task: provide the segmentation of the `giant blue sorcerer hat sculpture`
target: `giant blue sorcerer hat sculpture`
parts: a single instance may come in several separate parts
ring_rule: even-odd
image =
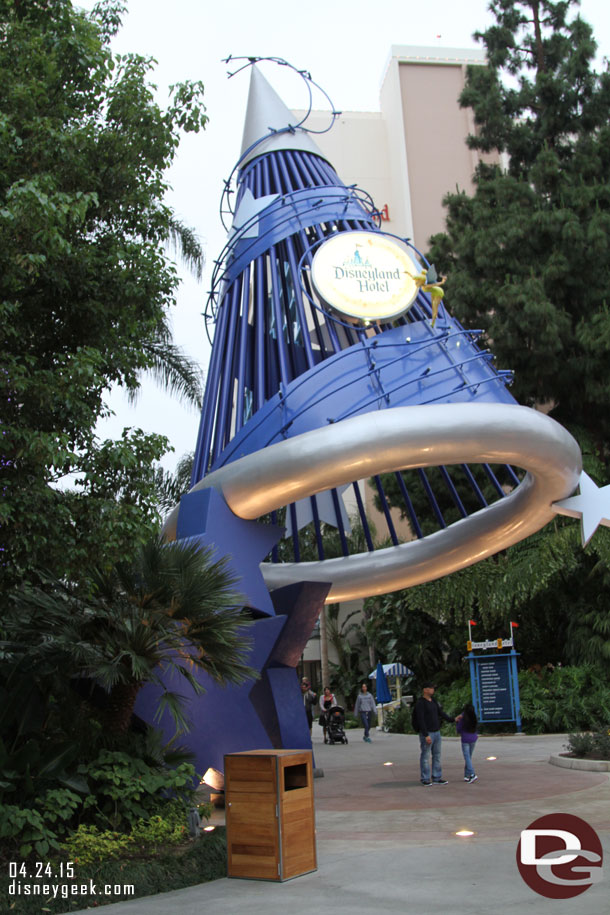
[[[511,373],[495,370],[490,352],[477,347],[478,332],[465,329],[422,288],[427,264],[408,242],[383,231],[373,203],[364,192],[345,186],[319,149],[305,121],[297,122],[250,57],[251,79],[241,158],[236,167],[236,192],[228,181],[222,210],[232,212],[229,240],[215,268],[206,319],[215,329],[190,491],[166,523],[167,538],[194,538],[230,560],[255,621],[247,632],[254,642],[250,663],[261,672],[258,681],[222,689],[202,674],[206,695],[190,700],[195,727],[188,739],[201,768],[222,768],[223,753],[254,748],[311,746],[295,669],[324,602],[337,602],[383,593],[435,579],[479,561],[534,533],[554,517],[557,505],[575,490],[581,473],[580,447],[564,428],[541,412],[518,405],[507,389]],[[415,471],[438,529],[424,537],[403,470]],[[365,510],[364,483],[371,480],[387,526],[387,545],[379,549]],[[394,474],[411,537],[401,542],[384,490],[385,474]],[[425,470],[440,467],[440,477],[461,518],[446,525],[438,496]],[[364,551],[350,554],[348,496],[363,534]],[[323,535],[326,524],[337,528],[343,556],[325,558]],[[318,558],[304,562],[298,533],[308,525]],[[148,718],[156,697],[150,690],[141,700],[140,714]],[[491,503],[478,482],[482,467],[495,495]],[[462,498],[464,482],[471,486],[473,499]]]

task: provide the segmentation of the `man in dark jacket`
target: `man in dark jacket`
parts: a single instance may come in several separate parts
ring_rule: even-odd
[[[442,776],[441,761],[441,738],[440,729],[441,719],[448,721],[455,721],[450,715],[446,714],[434,697],[435,685],[432,681],[427,681],[422,688],[422,695],[415,704],[413,717],[420,739],[420,775],[422,786],[449,784]],[[430,764],[430,756],[432,756],[432,768]]]
[[[311,738],[313,719],[313,705],[315,704],[317,696],[316,693],[311,690],[309,681],[305,678],[302,678],[300,685],[307,719],[310,736]]]

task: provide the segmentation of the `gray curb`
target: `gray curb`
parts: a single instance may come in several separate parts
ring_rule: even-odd
[[[598,760],[580,759],[558,755],[551,755],[549,758],[549,763],[559,767],[577,770],[604,772],[610,772],[610,761],[604,760]]]

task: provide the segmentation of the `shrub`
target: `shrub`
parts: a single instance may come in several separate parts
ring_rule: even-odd
[[[404,706],[384,712],[384,724],[388,732],[393,733],[399,733],[404,734],[413,732],[411,725],[411,709],[405,706]]]
[[[68,823],[79,808],[85,808],[93,803],[93,798],[84,798],[67,788],[48,789],[41,797],[34,799],[33,806],[24,806],[0,804],[0,838],[4,847],[9,854],[17,852],[22,859],[34,852],[40,857],[47,857],[50,850],[59,848],[61,838],[68,830]]]
[[[121,858],[124,854],[133,844],[133,838],[128,835],[107,830],[102,832],[95,826],[81,824],[77,829],[61,847],[61,851],[65,853],[68,859],[80,865],[86,865],[114,858]]]
[[[362,728],[362,722],[358,719],[351,713],[346,713],[344,725],[345,729],[353,729]]]
[[[584,665],[577,667],[557,668],[551,671],[543,671],[539,674],[529,671],[520,672],[519,679],[522,717],[524,728],[530,734],[586,731],[593,730],[603,721],[610,721],[610,688],[602,671],[593,665]]]
[[[472,695],[470,679],[455,680],[449,687],[444,687],[438,690],[437,698],[442,707],[445,712],[453,717],[461,713],[466,703],[472,702]],[[443,722],[441,726],[441,733],[447,736],[456,736],[456,731],[454,723]]]
[[[50,848],[59,849],[58,832],[44,820],[42,813],[38,810],[30,808],[21,808],[15,805],[0,804],[0,839],[7,855],[11,856],[18,848],[18,856],[25,859],[34,849],[41,858],[48,854]]]
[[[571,755],[578,758],[583,758],[603,760],[610,760],[610,727],[607,726],[592,733],[580,733],[570,734],[566,748]]]
[[[152,766],[142,759],[136,758],[122,751],[102,750],[95,761],[79,766],[79,773],[87,779],[95,796],[96,809],[112,829],[132,830],[137,822],[160,812],[166,806],[168,794],[174,795],[186,805],[192,805],[195,770],[191,763],[183,763],[172,769],[162,766]]]
[[[187,808],[178,801],[170,801],[165,804],[162,814],[153,815],[148,819],[139,819],[129,833],[116,832],[111,830],[101,831],[95,826],[80,825],[62,845],[61,850],[69,860],[77,861],[81,864],[89,864],[129,856],[136,856],[143,853],[154,854],[162,847],[181,844],[188,838],[187,825]]]
[[[94,844],[101,842],[102,834],[112,847],[111,837],[114,831],[132,833],[141,822],[148,822],[156,815],[165,820],[168,814],[169,797],[175,797],[182,811],[194,804],[194,767],[189,763],[182,763],[173,769],[161,764],[155,765],[121,751],[102,750],[92,762],[79,764],[76,783],[84,787],[78,793],[66,787],[54,787],[28,798],[22,805],[0,803],[0,840],[4,854],[26,858],[34,852],[39,858],[47,857],[50,850],[58,850],[62,842],[78,825],[86,831],[81,834]],[[180,822],[186,823],[186,813]]]

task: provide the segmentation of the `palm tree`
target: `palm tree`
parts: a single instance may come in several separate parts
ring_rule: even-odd
[[[210,551],[180,541],[165,546],[158,536],[149,541],[132,563],[119,564],[108,573],[95,569],[89,577],[93,587],[88,595],[61,582],[48,580],[37,588],[24,588],[15,595],[12,610],[5,619],[5,635],[14,656],[35,671],[37,664],[49,666],[50,659],[70,677],[87,677],[105,688],[109,699],[103,715],[109,732],[114,735],[124,734],[129,728],[137,694],[145,683],[159,684],[163,691],[157,715],[169,708],[178,729],[184,732],[190,725],[184,711],[184,697],[166,687],[166,673],[176,671],[197,694],[204,691],[194,672],[197,667],[221,683],[238,683],[257,675],[246,663],[250,644],[243,631],[249,622],[241,610],[243,601],[223,560],[214,562]]]
[[[329,663],[332,670],[331,681],[334,688],[343,696],[348,705],[353,706],[362,676],[362,666],[359,650],[350,640],[350,635],[359,631],[358,623],[349,621],[360,614],[358,610],[350,612],[341,623],[339,623],[340,609],[340,604],[331,604],[326,607],[327,615],[327,640],[336,653],[337,663]]]
[[[188,452],[180,458],[173,473],[159,465],[154,468],[154,482],[158,503],[162,512],[168,512],[178,504],[182,495],[189,491],[194,459],[194,452]]]
[[[188,357],[182,348],[175,345],[170,324],[167,315],[163,315],[160,322],[147,337],[139,341],[139,345],[145,357],[146,367],[143,371],[151,376],[156,383],[165,391],[197,409],[201,409],[203,398],[203,373],[199,365]],[[200,243],[194,232],[172,214],[168,212],[167,216],[168,222],[166,244],[194,276],[197,280],[201,280],[204,262],[204,254]],[[128,400],[133,404],[137,399],[139,388],[139,380],[127,389]]]

